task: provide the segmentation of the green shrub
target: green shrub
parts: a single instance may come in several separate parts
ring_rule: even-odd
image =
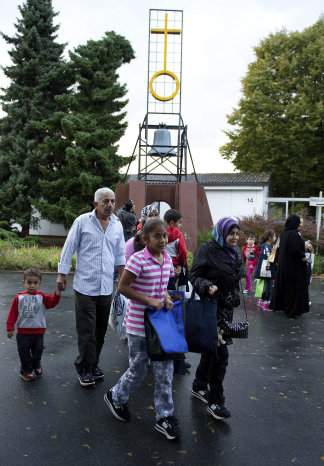
[[[197,233],[197,246],[201,244],[201,243],[208,242],[212,237],[212,229],[210,230],[206,229],[202,231],[198,230]]]
[[[34,236],[27,236],[23,238],[22,239],[22,245],[42,245],[43,243],[42,239],[40,237]]]
[[[313,274],[324,274],[324,256],[322,255],[315,255],[315,258],[313,270]]]
[[[193,254],[192,252],[188,250],[187,253],[187,260],[188,270],[190,271],[192,266],[193,260]]]

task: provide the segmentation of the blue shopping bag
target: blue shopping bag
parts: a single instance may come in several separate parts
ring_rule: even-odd
[[[184,327],[182,306],[180,301],[175,301],[172,310],[167,310],[164,308],[157,310],[151,307],[146,309],[144,319],[148,352],[149,356],[151,360],[166,360],[183,359],[183,353],[188,352],[188,346],[185,337]]]

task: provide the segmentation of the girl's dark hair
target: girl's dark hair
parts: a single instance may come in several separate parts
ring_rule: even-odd
[[[42,276],[41,272],[38,268],[34,267],[29,267],[31,268],[27,268],[24,272],[24,281],[27,277],[31,277],[34,276],[40,279],[38,280],[41,280]]]
[[[157,227],[162,225],[166,230],[166,226],[163,220],[159,218],[153,218],[149,220],[145,222],[145,224],[142,231],[143,231],[143,235],[148,236],[149,234],[150,233],[157,228]]]
[[[275,231],[271,229],[267,230],[266,230],[261,237],[261,244],[265,243],[267,241],[272,237],[275,235]]]

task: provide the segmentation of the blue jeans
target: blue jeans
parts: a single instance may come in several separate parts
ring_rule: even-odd
[[[17,334],[16,337],[17,344],[21,365],[20,373],[23,374],[27,372],[29,373],[33,371],[33,369],[39,368],[41,365],[41,357],[43,352],[44,346],[44,334]]]
[[[146,338],[136,335],[128,334],[129,358],[129,368],[121,377],[117,383],[112,389],[112,397],[115,402],[119,404],[126,404],[130,395],[140,384],[144,379],[147,373],[149,358],[147,351]],[[172,416],[174,411],[172,395],[173,365],[173,361],[151,361],[151,366],[153,370],[155,384],[154,401],[157,421],[162,418]]]

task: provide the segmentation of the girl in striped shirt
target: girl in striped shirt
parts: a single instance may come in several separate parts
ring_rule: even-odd
[[[170,276],[174,275],[172,260],[165,250],[168,240],[166,227],[163,221],[158,218],[146,222],[143,229],[143,238],[146,244],[144,249],[132,255],[126,265],[118,286],[118,291],[129,299],[128,309],[124,321],[127,329],[129,352],[129,368],[121,377],[115,386],[106,393],[104,398],[112,413],[118,420],[130,421],[130,414],[127,404],[130,395],[140,384],[146,376],[149,359],[145,337],[144,316],[145,309],[150,306],[160,310],[164,304],[166,309],[172,309],[173,303],[167,292],[167,286]],[[166,436],[170,440],[179,438],[181,434],[177,419],[173,416],[174,411],[172,395],[173,361],[151,361],[155,382],[154,401],[156,413],[156,422],[155,429]]]

